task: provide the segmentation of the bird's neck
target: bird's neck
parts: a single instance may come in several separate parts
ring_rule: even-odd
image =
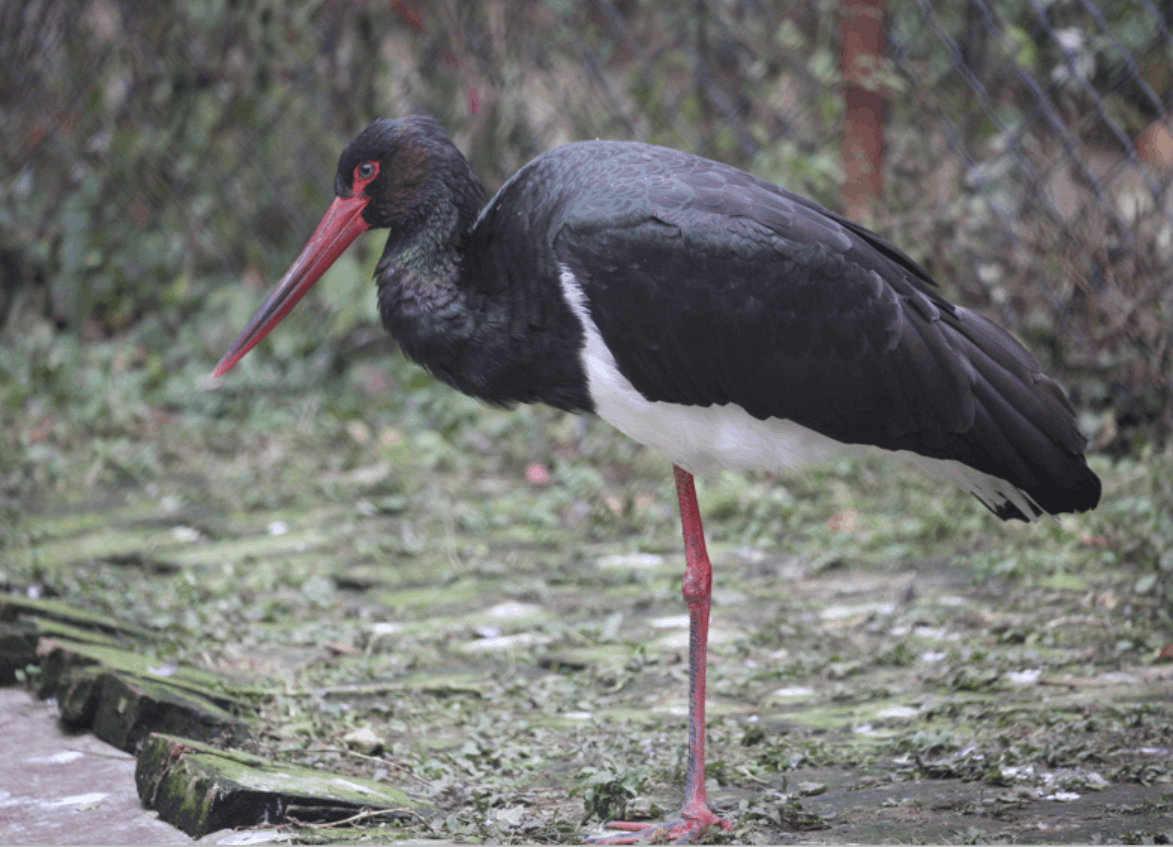
[[[395,307],[400,306],[403,297],[418,293],[425,297],[434,296],[435,289],[442,289],[454,282],[460,263],[460,240],[445,210],[435,210],[423,225],[408,232],[391,234],[376,270],[381,311],[385,323],[394,318]]]
[[[392,231],[376,271],[380,314],[385,327],[410,357],[443,378],[452,371],[476,328],[476,312],[461,281],[463,247],[477,210],[463,209],[449,195],[427,204],[420,218],[407,227]]]
[[[426,217],[393,229],[377,271],[382,321],[406,355],[455,388],[492,404],[505,405],[540,401],[568,411],[594,411],[581,358],[583,329],[565,301],[548,246],[517,232],[516,214],[510,214],[507,228],[501,226],[501,216],[488,215],[476,224],[484,194],[469,170],[466,178],[454,176],[444,182],[443,191],[418,206]]]

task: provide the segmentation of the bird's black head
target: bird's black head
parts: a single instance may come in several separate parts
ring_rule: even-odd
[[[439,205],[451,203],[459,210],[458,232],[463,234],[470,228],[483,202],[483,190],[465,159],[436,120],[427,116],[411,116],[401,119],[377,119],[349,143],[341,155],[335,180],[335,193],[344,198],[359,194],[370,197],[361,217],[372,227],[398,230],[433,217]]]
[[[408,267],[424,276],[442,274],[456,265],[458,256],[483,202],[483,190],[467,162],[436,121],[428,117],[414,116],[398,120],[377,120],[356,137],[343,151],[335,180],[336,197],[304,249],[213,371],[213,376],[223,375],[279,323],[359,234],[370,228],[391,228],[381,265]]]

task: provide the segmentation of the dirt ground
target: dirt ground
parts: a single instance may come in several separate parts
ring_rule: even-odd
[[[207,453],[174,446],[167,481],[46,499],[22,518],[20,542],[4,550],[8,590],[56,597],[154,629],[162,639],[158,658],[210,668],[263,691],[256,752],[388,781],[441,810],[439,817],[410,829],[289,830],[300,841],[415,838],[489,842],[575,842],[612,815],[661,817],[678,809],[685,762],[687,614],[679,596],[682,556],[668,466],[636,456],[625,476],[606,468],[594,478],[574,464],[467,466],[445,462],[444,446],[420,436],[340,469],[319,458],[331,451],[304,434]],[[709,833],[710,842],[918,843],[1063,842],[1167,843],[1173,832],[1173,664],[1155,659],[1155,648],[1171,640],[1159,599],[1130,590],[1138,577],[1081,520],[1005,528],[961,496],[913,479],[893,463],[874,461],[776,481],[727,478],[699,485],[715,572],[710,661],[708,772],[712,806],[735,825],[731,834]]]

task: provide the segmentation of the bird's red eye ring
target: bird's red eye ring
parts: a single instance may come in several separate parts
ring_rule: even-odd
[[[355,167],[353,181],[353,192],[357,193],[363,190],[379,173],[379,162],[368,161],[360,164]]]

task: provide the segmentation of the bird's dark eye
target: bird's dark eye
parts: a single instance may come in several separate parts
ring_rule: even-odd
[[[367,179],[374,175],[375,171],[375,165],[370,162],[365,162],[360,165],[357,170],[359,178]]]

